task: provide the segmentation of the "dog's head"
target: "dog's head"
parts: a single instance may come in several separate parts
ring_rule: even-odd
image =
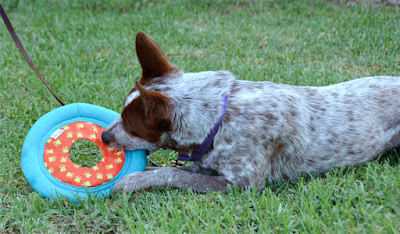
[[[136,52],[143,71],[140,82],[136,82],[135,86],[128,95],[125,100],[124,107],[120,118],[114,121],[102,134],[102,141],[115,148],[120,148],[128,150],[137,149],[146,149],[150,151],[156,150],[159,146],[160,139],[163,133],[170,131],[172,127],[172,108],[168,97],[159,92],[152,91],[143,87],[150,85],[161,77],[167,77],[173,74],[179,73],[179,69],[171,63],[155,41],[143,32],[139,32],[136,37]]]
[[[156,42],[144,33],[140,31],[136,37],[136,52],[143,71],[140,80],[126,97],[121,117],[114,121],[102,134],[102,140],[113,148],[129,150],[140,149],[147,149],[150,153],[160,148],[166,148],[185,153],[190,152],[203,142],[207,135],[213,127],[221,113],[221,102],[224,96],[229,93],[235,79],[231,73],[222,71],[209,71],[193,73],[184,73],[171,63]]]

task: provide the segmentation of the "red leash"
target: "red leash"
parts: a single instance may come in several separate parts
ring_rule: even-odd
[[[6,13],[2,4],[0,2],[0,13],[3,20],[9,32],[18,48],[26,60],[33,69],[39,78],[46,87],[57,100],[63,107],[65,104],[54,92],[48,85],[45,81],[40,73],[26,52],[15,31]]]

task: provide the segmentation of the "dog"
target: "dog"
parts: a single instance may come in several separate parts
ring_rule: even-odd
[[[357,165],[375,158],[389,150],[400,146],[400,77],[367,77],[322,87],[303,87],[274,83],[237,80],[229,71],[210,71],[195,73],[185,73],[172,64],[156,42],[142,31],[136,35],[136,53],[143,71],[142,76],[126,97],[121,115],[102,134],[102,141],[114,148],[129,150],[144,149],[151,153],[160,148],[178,151],[180,159],[193,161],[190,165],[182,167],[166,167],[129,174],[116,182],[112,192],[147,190],[153,188],[162,189],[168,187],[183,189],[189,189],[203,193],[210,191],[228,191],[234,186],[244,189],[254,188],[261,189],[267,184],[290,178],[297,178],[303,174],[319,174],[335,168]]]

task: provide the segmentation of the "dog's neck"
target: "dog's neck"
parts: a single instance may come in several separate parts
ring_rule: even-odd
[[[228,94],[224,96],[221,109],[222,113],[218,119],[218,121],[213,127],[210,131],[205,140],[200,144],[198,148],[191,153],[191,155],[180,153],[178,155],[178,159],[182,161],[199,161],[202,157],[210,148],[218,131],[221,124],[224,119],[229,99],[229,94]]]
[[[173,106],[173,130],[163,135],[161,141],[161,147],[175,150],[184,153],[189,153],[199,146],[206,138],[210,131],[218,120],[222,113],[221,106],[221,102],[224,96],[230,93],[231,87],[235,79],[231,73],[227,72],[218,71],[216,72],[186,73],[176,79],[170,79],[165,87],[165,94],[171,98],[171,102]]]

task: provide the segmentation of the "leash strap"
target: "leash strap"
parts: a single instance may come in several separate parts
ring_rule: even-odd
[[[2,4],[0,2],[0,13],[3,20],[6,26],[16,45],[26,60],[35,72],[41,81],[62,106],[66,105],[65,104],[54,92],[48,85],[45,81],[40,73],[26,52],[15,31],[8,17]]]

